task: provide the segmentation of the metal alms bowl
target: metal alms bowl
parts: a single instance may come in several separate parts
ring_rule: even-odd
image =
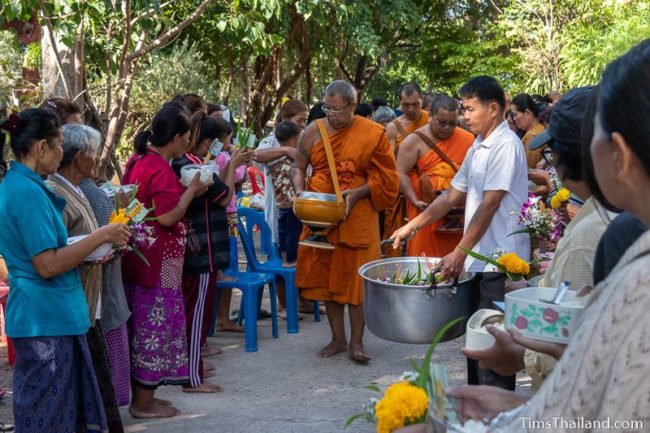
[[[309,226],[326,227],[331,227],[335,225],[343,219],[345,215],[345,203],[337,203],[335,194],[320,193],[312,192],[303,192],[296,198],[295,203],[296,216],[304,223]]]
[[[444,325],[459,317],[465,317],[464,321],[455,325],[445,336],[443,341],[448,341],[462,336],[466,328],[466,323],[471,313],[471,279],[475,277],[473,273],[462,273],[456,282],[438,284],[435,289],[428,286],[413,286],[383,282],[397,271],[417,273],[419,259],[424,272],[427,267],[419,257],[400,257],[378,260],[365,264],[358,271],[364,282],[364,311],[367,328],[375,335],[383,339],[395,342],[417,344],[429,344]]]

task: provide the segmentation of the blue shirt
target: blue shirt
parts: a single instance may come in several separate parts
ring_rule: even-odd
[[[36,172],[14,160],[0,187],[0,254],[4,257],[9,272],[10,290],[6,313],[6,334],[13,338],[43,336],[81,335],[86,333],[90,325],[87,302],[77,270],[73,269],[50,279],[40,277],[33,265],[32,258],[47,250],[60,248],[67,246],[67,231],[61,215],[67,201],[51,192]]]

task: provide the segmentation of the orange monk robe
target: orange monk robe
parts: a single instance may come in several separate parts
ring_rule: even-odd
[[[301,294],[309,300],[334,301],[343,304],[359,305],[363,303],[363,282],[358,273],[359,266],[380,258],[380,243],[378,219],[378,212],[393,204],[399,190],[398,175],[392,148],[381,125],[356,115],[352,126],[330,135],[341,190],[353,189],[368,184],[371,195],[359,200],[346,218],[331,230],[327,236],[328,241],[335,246],[334,250],[319,249],[300,245],[298,251],[296,285],[301,288]],[[306,190],[324,193],[335,193],[323,144],[319,141],[313,146],[311,155],[312,175]],[[302,239],[308,236],[309,230],[306,226],[302,233]]]
[[[420,256],[423,252],[429,257],[443,257],[452,252],[462,238],[462,233],[443,233],[435,231],[444,224],[444,218],[420,229],[408,243],[407,250],[408,256]],[[456,172],[433,150],[429,151],[417,160],[417,165],[421,173],[426,173],[429,177],[434,188],[438,191],[448,189]],[[474,140],[474,135],[458,127],[449,139],[437,143],[438,146],[459,169],[466,155]],[[408,174],[418,199],[421,199],[419,188],[419,176],[413,168]],[[406,200],[407,218],[411,220],[421,213],[410,201]]]
[[[388,238],[399,228],[406,224],[406,209],[405,202],[409,201],[400,195],[392,205],[391,207],[386,210],[384,222],[384,238]],[[425,125],[429,122],[429,112],[422,109],[420,119],[403,128],[409,135],[415,130]],[[398,130],[396,137],[396,152],[398,152],[401,143],[405,137]],[[400,255],[400,250],[389,249],[387,252],[389,257],[396,257]]]

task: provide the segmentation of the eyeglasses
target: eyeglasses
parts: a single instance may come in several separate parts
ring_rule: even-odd
[[[326,107],[327,106],[322,106],[322,109],[324,113],[328,116],[337,116],[343,113],[347,107],[351,105],[351,103],[347,103],[343,108],[337,110]]]
[[[457,126],[457,121],[441,121],[435,118],[432,119],[443,129],[449,128],[453,128]]]
[[[542,151],[542,155],[545,161],[551,166],[556,166],[559,161],[558,154],[555,152],[550,148],[547,148]]]

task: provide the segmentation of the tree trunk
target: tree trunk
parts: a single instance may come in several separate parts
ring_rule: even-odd
[[[73,96],[67,93],[63,80],[67,77],[74,77],[74,65],[71,60],[73,57],[70,48],[64,45],[56,39],[56,35],[50,35],[50,30],[44,26],[42,30],[41,48],[43,69],[42,81],[43,85],[43,97],[46,98],[56,97],[73,98]],[[56,53],[53,47],[52,38],[57,45],[59,52],[63,75],[60,72],[57,64]]]
[[[249,67],[249,59],[244,55],[243,57],[242,55],[241,68],[240,95],[240,105],[239,109],[240,117],[240,121],[247,125],[249,120],[247,115],[250,102],[250,90]]]
[[[305,73],[306,93],[306,99],[308,106],[311,106],[312,100],[312,85],[313,87],[311,72],[311,56],[307,64]]]

